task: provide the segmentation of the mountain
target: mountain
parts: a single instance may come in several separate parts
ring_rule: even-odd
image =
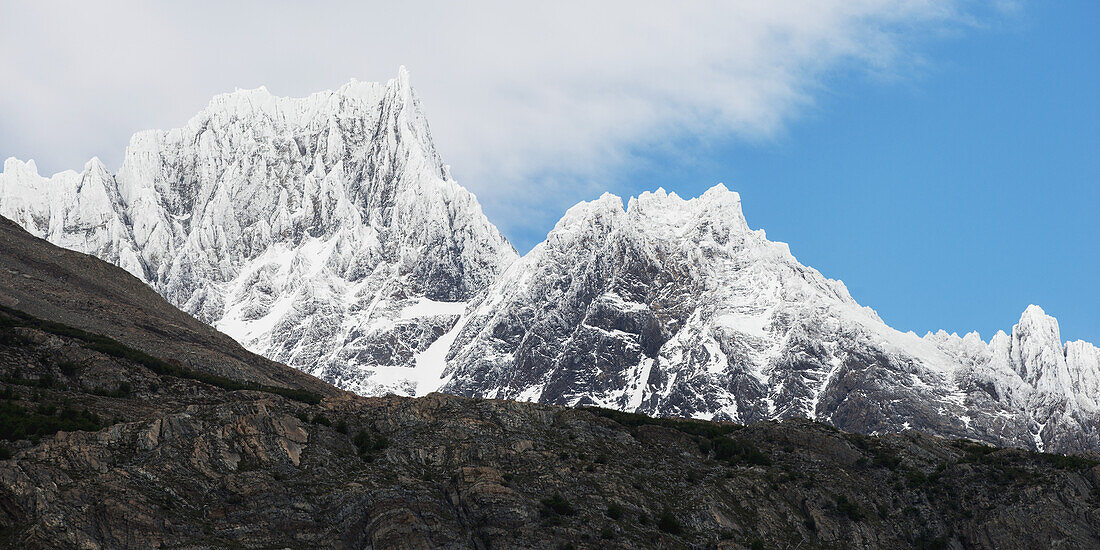
[[[751,425],[655,418],[603,409],[569,409],[551,405],[465,398],[436,393],[420,398],[362,398],[253,354],[179,310],[125,271],[92,257],[57,248],[0,219],[0,547],[32,550],[70,548],[331,548],[335,549],[504,548],[934,548],[1025,549],[1049,546],[1051,540],[1073,548],[1100,547],[1100,462],[1086,458],[1002,449],[911,432],[875,437],[843,433],[825,424],[799,419]]]
[[[120,170],[114,176],[95,158],[82,170],[43,178],[32,163],[9,159],[0,178],[0,213],[54,244],[91,254],[122,267],[180,308],[236,339],[248,349],[361,395],[424,395],[432,391],[563,405],[590,404],[653,415],[745,422],[807,416],[860,434],[911,430],[1045,451],[1100,451],[1100,350],[1086,342],[1062,343],[1056,321],[1032,305],[1009,334],[998,333],[987,343],[977,335],[901,334],[853,299],[843,284],[797,262],[787,247],[748,227],[737,195],[720,185],[690,201],[661,190],[624,201],[610,194],[570,209],[542,243],[521,259],[484,215],[475,197],[452,179],[434,147],[419,103],[404,70],[386,84],[352,82],[338,89],[298,99],[274,97],[263,88],[220,95],[182,128],[134,135]]]
[[[418,101],[403,67],[397,78],[385,84],[355,82],[301,99],[277,98],[263,88],[220,95],[182,128],[135,134],[118,173],[113,175],[95,158],[80,173],[69,171],[44,179],[33,164],[8,158],[0,178],[0,213],[54,244],[95,255],[126,269],[183,310],[229,334],[251,350],[362,394],[429,392],[434,388],[414,370],[419,356],[451,329],[468,299],[491,283],[518,255],[483,214],[475,197],[454,181],[436,151]]]
[[[88,255],[52,246],[26,232],[11,220],[0,218],[0,310],[20,312],[66,326],[75,331],[91,333],[118,341],[130,342],[138,352],[163,358],[177,368],[193,371],[203,375],[234,380],[241,383],[305,391],[322,396],[334,396],[345,393],[309,375],[249,352],[232,339],[172,306],[147,285],[120,269]],[[19,362],[8,362],[8,368],[18,368]],[[52,343],[45,347],[59,347]]]
[[[1100,351],[1086,342],[1061,343],[1057,322],[1035,306],[1029,307],[1010,335],[999,333],[987,345],[975,333],[962,338],[940,332],[922,338],[891,329],[871,310],[856,303],[842,284],[798,263],[785,244],[768,241],[763,230],[750,230],[742,213],[739,196],[720,185],[689,201],[661,190],[630,199],[625,210],[621,199],[611,194],[571,208],[544,241],[510,268],[470,306],[447,358],[443,392],[571,405],[595,405],[659,416],[690,417],[747,423],[804,416],[861,433],[886,433],[909,429],[1041,450],[1076,451],[1100,449],[1100,417],[1096,404]]]

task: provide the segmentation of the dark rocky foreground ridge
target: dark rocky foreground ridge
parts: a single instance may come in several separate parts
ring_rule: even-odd
[[[175,309],[140,282],[104,262],[48,245],[3,219],[0,236],[0,546],[18,548],[1100,548],[1100,467],[1091,459],[997,448],[909,433],[880,437],[846,434],[820,423],[794,419],[748,426],[644,417],[610,411],[432,395],[422,398],[361,398],[253,354]]]

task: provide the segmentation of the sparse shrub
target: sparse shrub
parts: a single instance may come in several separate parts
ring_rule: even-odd
[[[372,446],[373,450],[378,451],[383,450],[389,446],[389,441],[387,437],[383,435],[379,435],[374,441]]]
[[[601,539],[610,540],[615,538],[614,531],[609,527],[605,527],[601,530],[600,537]]]
[[[906,472],[906,478],[910,487],[918,487],[925,484],[928,478],[924,473],[919,470],[913,469]]]
[[[999,483],[1011,483],[1021,481],[1026,481],[1034,477],[1031,473],[1024,469],[1019,467],[1008,465],[994,465],[990,467],[989,475],[995,481]]]
[[[3,445],[0,445],[0,460],[9,460],[12,456],[10,449]]]
[[[608,505],[605,514],[610,518],[614,520],[619,521],[623,516],[624,512],[622,507],[616,503],[612,503]]]
[[[1065,470],[1085,470],[1100,465],[1100,461],[1095,460],[1080,456],[1072,455],[1065,455],[1049,453],[1037,453],[1041,458],[1055,468]]]
[[[754,465],[771,465],[771,460],[750,442],[744,440],[731,438],[724,436],[719,436],[712,439],[714,452],[716,458],[732,462],[739,461]]]
[[[929,535],[923,535],[914,541],[914,547],[920,550],[946,550],[949,546],[949,540],[947,536],[943,535],[933,537]]]
[[[111,390],[100,388],[95,389],[91,392],[96,395],[119,398],[126,398],[130,396],[132,392],[132,387],[130,383],[125,381],[120,383],[115,389]]]
[[[309,417],[307,413],[303,411],[302,412],[298,412],[295,416],[303,423],[309,423]]]
[[[711,451],[713,447],[713,444],[711,440],[706,438],[699,438],[698,443],[697,441],[700,452],[704,455],[708,455]]]
[[[16,404],[8,402],[0,402],[0,439],[7,440],[36,439],[54,434],[59,431],[97,431],[103,426],[98,416],[85,410],[79,411],[66,407],[58,411],[53,407],[48,406],[41,408],[42,412],[26,410]]]
[[[237,466],[237,470],[241,472],[247,472],[259,470],[262,466],[261,462],[257,458],[249,456],[245,456],[240,459]]]
[[[336,431],[342,434],[348,434],[348,426],[345,420],[342,419],[336,424],[335,429]]]
[[[749,550],[765,550],[765,545],[763,541],[759,539],[756,539],[749,543]]]
[[[371,439],[366,430],[360,430],[352,441],[357,448],[359,454],[364,454],[370,451],[371,443]]]
[[[835,499],[836,507],[838,511],[852,521],[859,521],[863,518],[863,514],[856,503],[848,499],[846,495],[840,494]]]
[[[884,467],[892,470],[897,468],[901,462],[901,458],[887,448],[879,446],[875,446],[871,450],[873,457],[873,461],[876,466]]]
[[[24,346],[30,344],[31,340],[23,335],[18,333],[14,329],[14,322],[4,318],[0,324],[0,344],[11,346]]]
[[[66,376],[71,377],[77,373],[79,369],[79,364],[75,361],[66,359],[59,362],[58,365],[59,370]]]
[[[657,527],[662,531],[669,534],[677,535],[682,532],[682,528],[679,522],[671,512],[666,509],[657,516],[656,523]]]
[[[654,418],[643,414],[626,412],[598,407],[586,406],[580,408],[591,413],[613,420],[622,425],[629,428],[645,425],[654,425],[677,430],[687,434],[712,439],[717,436],[728,434],[744,427],[738,425],[698,420],[677,419],[669,418]]]
[[[324,426],[331,427],[332,425],[331,421],[326,417],[320,414],[318,414],[313,417],[312,423]]]
[[[967,462],[974,463],[987,461],[988,457],[999,449],[994,447],[980,443],[967,441],[958,441],[954,444],[965,452],[965,456],[960,459],[963,462]]]
[[[543,515],[552,515],[571,516],[576,514],[576,510],[572,506],[560,493],[555,493],[551,498],[542,499],[541,503],[543,507]]]

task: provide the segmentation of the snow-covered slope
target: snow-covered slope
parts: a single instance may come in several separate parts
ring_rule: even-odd
[[[111,262],[144,279],[144,268],[135,248],[129,226],[122,215],[123,209],[117,187],[111,174],[99,160],[94,158],[86,164],[82,172],[65,171],[48,178],[39,176],[34,161],[22,162],[14,158],[5,160],[3,171],[0,175],[0,214],[15,221],[32,233],[62,247],[89,253]]]
[[[909,428],[1030,447],[1066,449],[1097,448],[1097,348],[1083,342],[1061,345],[1056,322],[1032,305],[1009,336],[1001,333],[988,345],[975,334],[964,338],[940,333],[922,338],[890,329],[871,309],[859,306],[840,283],[798,263],[785,244],[767,241],[763,230],[750,231],[741,211],[739,196],[719,184],[697,199],[685,200],[661,190],[631,199],[624,210],[621,198],[611,195],[572,207],[543,242],[516,263],[473,304],[450,353],[444,392],[566,404],[592,404],[653,414],[748,421],[806,415],[860,432],[885,432]]]
[[[482,213],[476,198],[453,180],[436,152],[419,105],[404,70],[386,84],[352,82],[339,89],[297,99],[274,97],[263,88],[220,95],[182,128],[135,134],[119,172],[114,176],[95,158],[80,173],[69,171],[44,179],[32,164],[9,158],[0,177],[0,213],[52,242],[115,262],[152,286],[176,305],[236,338],[250,349],[358,393],[420,395],[437,389],[457,394],[570,404],[587,403],[652,414],[742,421],[807,416],[866,433],[909,429],[1047,450],[1100,450],[1100,350],[1085,342],[1061,343],[1057,322],[1032,305],[1009,334],[998,333],[987,344],[978,335],[900,334],[852,299],[844,285],[798,263],[784,243],[772,242],[745,222],[738,195],[720,185],[689,201],[660,190],[623,201],[610,194],[570,209],[544,241],[521,259]]]
[[[242,342],[250,349],[361,393],[416,393],[415,357],[452,328],[466,300],[491,283],[516,257],[516,253],[484,215],[475,197],[453,180],[437,154],[419,104],[404,69],[387,84],[352,82],[338,89],[298,99],[275,97],[263,88],[220,95],[182,128],[135,134],[118,174],[112,177],[98,160],[91,161],[82,173],[65,172],[48,179],[39,177],[33,164],[9,159],[0,178],[0,213],[54,243],[96,255],[121,266],[153,286],[173,303]]]

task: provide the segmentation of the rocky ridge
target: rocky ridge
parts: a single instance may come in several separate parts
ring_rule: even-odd
[[[0,309],[0,547],[32,549],[73,548],[580,548],[973,548],[1100,547],[1100,463],[1087,458],[997,448],[910,432],[876,437],[845,433],[825,424],[797,418],[749,425],[654,418],[612,410],[466,398],[436,393],[420,398],[356,396],[239,349],[230,339],[203,336],[211,330],[196,322],[194,332],[172,327],[188,317],[121,270],[93,258],[58,249],[9,224],[0,224],[0,281],[8,299]],[[237,357],[235,367],[212,379],[206,363],[176,364],[181,349],[200,357]],[[162,327],[174,332],[151,345],[148,338]]]

